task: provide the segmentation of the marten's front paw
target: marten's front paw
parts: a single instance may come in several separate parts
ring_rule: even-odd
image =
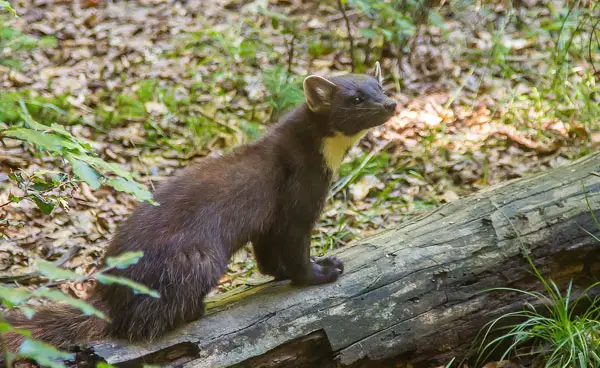
[[[314,257],[311,257],[311,262],[317,263],[318,264],[324,267],[327,267],[339,269],[341,274],[344,270],[344,267],[343,262],[336,257],[334,256],[329,256],[327,257],[318,258]]]
[[[325,257],[327,258],[317,259],[311,258],[310,266],[307,270],[307,273],[299,277],[293,278],[293,283],[297,285],[315,285],[333,282],[336,281],[343,271],[343,263],[334,257]]]

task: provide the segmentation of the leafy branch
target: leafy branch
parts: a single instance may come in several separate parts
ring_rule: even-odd
[[[127,287],[137,294],[146,294],[156,298],[161,297],[158,293],[141,284],[128,279],[107,274],[107,272],[116,269],[123,269],[137,263],[143,257],[143,252],[127,252],[115,257],[108,257],[105,262],[106,266],[92,275],[86,276],[59,267],[49,262],[42,260],[36,261],[36,267],[40,275],[50,281],[60,281],[82,282],[93,279],[103,284],[119,284]],[[31,298],[42,298],[53,302],[64,303],[81,311],[86,315],[93,316],[103,319],[108,320],[105,314],[83,300],[71,297],[59,291],[50,289],[47,284],[33,290],[23,287],[12,287],[0,286],[0,297],[3,307],[18,310],[30,318],[35,314],[35,310],[25,305]],[[25,337],[17,355],[5,351],[5,356],[9,362],[19,357],[26,357],[34,360],[39,363],[49,367],[63,368],[65,366],[59,361],[71,358],[71,354],[63,352],[50,345],[32,338],[29,331],[15,328],[0,315],[0,334],[9,332],[18,334]]]
[[[0,0],[0,9],[3,9],[7,11],[13,15],[13,16],[18,17],[17,13],[16,12],[12,7],[9,2],[4,0]]]
[[[20,99],[19,103],[21,110],[20,115],[22,124],[10,126],[0,133],[0,140],[4,137],[16,139],[32,144],[41,151],[53,156],[58,156],[63,158],[71,164],[72,173],[75,178],[85,182],[93,189],[97,189],[102,185],[108,185],[119,191],[126,192],[133,195],[137,200],[157,204],[152,199],[152,195],[145,186],[137,182],[129,171],[125,170],[116,164],[107,162],[98,157],[95,151],[89,143],[71,134],[60,124],[53,123],[48,126],[36,122],[30,115],[24,102]],[[24,199],[33,200],[44,214],[49,214],[57,203],[66,206],[66,201],[59,195],[44,196],[46,192],[66,186],[77,186],[66,173],[41,171],[30,175],[22,172],[12,173],[9,177],[16,182],[24,194],[19,196],[12,194],[9,198],[10,202],[17,203]],[[50,178],[45,178],[44,174],[55,174]]]

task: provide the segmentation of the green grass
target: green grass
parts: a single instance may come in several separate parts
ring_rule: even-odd
[[[594,283],[575,296],[573,290],[572,280],[563,292],[552,279],[546,279],[535,266],[530,257],[526,254],[526,258],[532,269],[534,274],[543,286],[543,292],[521,290],[514,288],[495,288],[490,290],[495,290],[519,293],[530,300],[525,310],[507,313],[487,323],[484,328],[485,332],[480,347],[477,363],[485,363],[503,342],[509,346],[503,351],[499,362],[510,356],[537,356],[542,358],[546,368],[600,368],[600,297],[590,294],[591,289],[597,291],[600,281]],[[518,323],[498,328],[504,333],[486,343],[490,334],[495,327],[504,324],[507,319],[521,321]],[[582,190],[592,219],[599,230],[600,226],[588,197],[586,189],[582,182]],[[583,301],[590,304],[583,310],[577,308]],[[588,231],[582,229],[598,242],[598,238]]]
[[[553,280],[544,278],[534,265],[532,261],[527,258],[536,276],[544,287],[544,292],[527,291],[513,288],[495,288],[491,290],[514,292],[519,293],[533,301],[527,305],[526,310],[507,313],[486,324],[484,337],[480,347],[478,363],[486,362],[502,343],[509,344],[498,360],[501,361],[511,356],[519,357],[528,356],[540,356],[544,359],[546,368],[600,367],[600,298],[588,296],[589,291],[599,286],[600,282],[595,283],[586,289],[578,296],[574,298],[572,281],[563,292]],[[498,328],[504,332],[499,336],[486,343],[485,342],[496,326],[500,325],[507,319],[516,319],[522,322]],[[583,312],[576,315],[577,307],[583,300],[587,300],[589,305]]]

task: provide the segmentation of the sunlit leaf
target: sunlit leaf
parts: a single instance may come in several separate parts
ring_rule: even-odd
[[[104,284],[117,284],[129,287],[137,294],[146,294],[156,298],[160,297],[159,293],[155,291],[150,289],[144,285],[125,278],[114,276],[102,274],[98,274],[94,276],[98,281]]]
[[[0,298],[4,300],[4,301],[8,301],[11,305],[18,305],[23,303],[31,296],[31,292],[25,288],[12,288],[8,287],[0,286]]]
[[[127,252],[116,257],[107,257],[106,264],[109,268],[113,268],[124,269],[133,264],[136,264],[143,256],[143,251],[138,251],[136,252]]]
[[[32,129],[22,128],[14,128],[6,130],[3,134],[6,136],[22,140],[35,145],[42,149],[47,151],[54,152],[61,151],[64,146],[65,142],[64,138],[56,135],[43,133]]]
[[[35,315],[36,311],[35,309],[25,306],[19,306],[18,309],[19,310],[24,314],[26,318],[30,319]]]
[[[140,184],[130,180],[126,180],[122,178],[115,179],[111,179],[106,182],[107,185],[111,186],[117,190],[120,191],[132,194],[137,200],[142,201],[146,201],[153,204],[157,204],[152,199],[152,195],[144,186]]]
[[[84,162],[76,158],[72,155],[68,155],[67,158],[70,163],[71,163],[73,172],[79,179],[83,180],[90,185],[91,189],[98,189],[101,184],[100,178],[98,174],[95,169],[94,169]]]
[[[121,168],[118,164],[112,163],[107,162],[97,157],[92,156],[88,155],[79,155],[77,158],[95,167],[106,171],[111,172],[121,177],[131,180],[133,179],[131,173]]]
[[[67,304],[82,311],[85,315],[93,315],[98,317],[104,319],[106,318],[104,314],[83,300],[73,298],[59,291],[42,288],[33,293],[37,296],[44,297],[53,301],[66,303]]]
[[[30,337],[31,335],[30,331],[23,329],[14,328],[12,325],[6,322],[0,322],[0,334],[7,333],[5,332],[10,332],[18,334],[26,337]]]
[[[61,279],[72,280],[78,280],[82,278],[82,275],[76,273],[62,268],[58,267],[51,263],[43,260],[37,260],[36,263],[38,271],[44,276],[51,280],[57,280]]]
[[[72,359],[72,354],[60,351],[48,344],[37,340],[25,339],[21,345],[18,352],[20,356],[27,357],[35,360],[40,365],[52,368],[61,368],[65,367],[61,360]]]
[[[0,0],[0,8],[2,8],[6,10],[12,14],[13,16],[17,17],[17,13],[16,12],[12,7],[9,2],[8,2],[4,0]]]

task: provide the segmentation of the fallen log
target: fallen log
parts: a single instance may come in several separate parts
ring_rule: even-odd
[[[151,345],[126,346],[111,341],[88,346],[78,357],[78,366],[98,360],[124,366],[138,366],[142,363],[186,367],[290,367],[379,366],[387,359],[410,361],[415,367],[446,363],[454,357],[464,356],[480,328],[488,321],[505,312],[522,308],[522,295],[506,292],[481,292],[494,287],[540,288],[523,254],[528,253],[541,271],[563,285],[571,279],[584,286],[600,278],[600,246],[589,233],[600,236],[590,211],[600,220],[600,152],[563,166],[535,175],[494,186],[442,207],[391,230],[336,251],[345,264],[345,272],[336,283],[321,286],[298,288],[283,282],[273,282],[226,295],[211,302],[207,315]]]

